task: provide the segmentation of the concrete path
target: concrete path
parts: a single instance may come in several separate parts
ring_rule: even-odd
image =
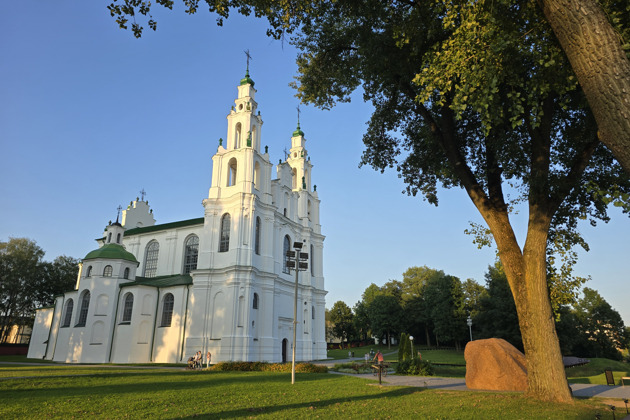
[[[403,386],[422,387],[434,389],[465,391],[469,390],[466,386],[464,378],[429,377],[414,376],[389,375],[381,377],[383,385],[392,386]],[[601,398],[630,399],[630,386],[612,386],[589,384],[570,384],[574,396],[590,398],[594,397]],[[324,365],[330,368],[337,364],[351,362],[363,362],[364,358],[354,358],[352,359],[334,360],[318,361],[313,363],[320,365]],[[372,374],[346,374],[352,376],[374,380],[378,378]]]

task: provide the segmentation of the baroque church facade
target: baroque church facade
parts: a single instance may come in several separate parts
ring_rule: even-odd
[[[238,95],[227,118],[228,125],[225,145],[221,139],[213,160],[211,187],[203,205],[203,217],[157,225],[145,197],[131,202],[118,221],[107,226],[96,250],[89,252],[81,262],[75,289],[57,297],[54,306],[37,310],[28,357],[73,363],[181,363],[198,351],[212,352],[212,361],[258,361],[281,362],[292,359],[293,331],[296,327],[296,359],[306,361],[326,358],[325,323],[325,296],[323,272],[323,237],[319,217],[319,198],[311,177],[312,165],[305,146],[306,140],[299,125],[292,135],[289,156],[276,166],[276,178],[272,179],[272,164],[266,147],[261,152],[261,130],[263,123],[256,101],[254,83],[247,72],[238,87]],[[303,243],[302,252],[308,253],[308,268],[298,273],[297,316],[294,321],[295,272],[287,261],[286,252],[293,249],[294,241]]]

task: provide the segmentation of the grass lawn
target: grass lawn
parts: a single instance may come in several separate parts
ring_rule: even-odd
[[[0,365],[0,419],[61,418],[171,418],[195,416],[211,418],[415,418],[484,419],[593,419],[598,412],[608,418],[610,411],[592,401],[577,401],[572,406],[534,401],[514,393],[461,392],[399,387],[380,387],[373,381],[333,374],[296,374],[296,385],[290,384],[290,374],[264,372],[220,372],[102,367],[14,366]],[[17,378],[14,376],[33,376],[37,372],[36,378]],[[82,375],[72,377],[64,376],[72,373]]]
[[[605,369],[610,368],[613,370],[613,375],[616,385],[621,385],[621,377],[626,377],[630,376],[630,365],[627,363],[620,362],[602,358],[592,358],[590,363],[585,365],[568,368],[566,370],[569,381],[573,383],[580,383],[606,385],[607,384],[604,372]]]

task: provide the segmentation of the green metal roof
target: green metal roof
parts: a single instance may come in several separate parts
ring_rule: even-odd
[[[151,278],[141,277],[136,277],[135,281],[124,283],[119,286],[122,287],[128,287],[133,286],[142,285],[159,288],[192,284],[192,277],[187,274],[182,275],[160,276]]]
[[[138,263],[134,255],[124,249],[121,245],[117,244],[110,243],[104,245],[100,248],[90,252],[85,256],[83,260],[100,259],[120,259]]]
[[[304,136],[304,132],[301,129],[299,124],[298,122],[297,129],[293,132],[292,137],[303,136]]]
[[[254,81],[250,78],[249,71],[246,71],[246,74],[244,78],[240,80],[240,85],[244,85],[249,84],[253,87],[254,87]]]
[[[204,221],[204,217],[198,218],[168,223],[150,226],[134,228],[125,231],[124,236],[127,237],[146,233],[159,231],[182,227],[197,225],[203,225]]]

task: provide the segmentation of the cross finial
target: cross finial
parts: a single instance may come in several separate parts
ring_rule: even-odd
[[[300,126],[300,115],[301,111],[300,110],[300,106],[298,105],[296,109],[297,109],[297,125],[299,129]]]
[[[252,58],[250,54],[249,49],[248,49],[244,51],[244,52],[247,58],[246,57],[247,62],[246,73],[249,74],[249,63]]]
[[[285,161],[288,158],[289,154],[288,149],[287,151],[286,146],[283,151],[284,151],[285,157]]]
[[[119,205],[117,208],[117,217],[116,221],[118,224],[120,215],[122,208],[122,206]]]
[[[144,189],[143,188],[140,192],[141,196],[141,201],[146,201],[144,200],[146,193]]]

